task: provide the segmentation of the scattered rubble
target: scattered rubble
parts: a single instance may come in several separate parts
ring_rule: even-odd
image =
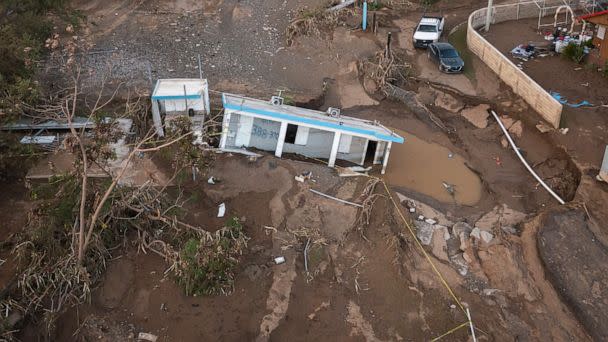
[[[433,225],[423,221],[415,221],[414,224],[415,225],[417,230],[416,234],[418,238],[423,245],[430,245],[433,237],[434,228],[435,228]]]
[[[138,335],[137,339],[141,341],[144,341],[155,342],[158,340],[158,336],[154,335],[155,334],[140,332]]]
[[[495,236],[491,233],[487,231],[482,231],[480,232],[481,238],[481,240],[486,243],[490,243],[494,237]]]
[[[442,213],[430,206],[422,202],[413,199],[404,195],[404,194],[397,192],[397,196],[401,204],[405,203],[406,206],[411,213],[419,213],[418,219],[423,220],[428,219],[434,221],[434,222],[430,224],[438,224],[446,226],[451,226],[453,223]]]
[[[480,105],[462,110],[461,115],[477,128],[486,128],[488,124],[488,120],[489,115],[488,110],[490,106],[486,104],[480,104]]]
[[[516,121],[516,122],[511,125],[508,129],[508,132],[513,136],[518,137],[516,138],[521,138],[523,131],[523,125],[521,121],[519,120]]]
[[[487,213],[483,216],[475,223],[475,227],[478,227],[479,229],[491,232],[494,228],[499,229],[505,226],[513,227],[525,220],[526,216],[525,214],[510,208],[505,204],[494,207],[493,210]]]

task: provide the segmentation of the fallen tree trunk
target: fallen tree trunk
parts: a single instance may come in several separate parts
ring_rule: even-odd
[[[398,87],[387,82],[382,89],[383,91],[389,98],[393,98],[398,100],[405,104],[407,108],[411,111],[421,120],[431,125],[435,125],[445,132],[449,132],[449,130],[445,124],[436,116],[419,100],[417,95],[415,92],[406,90]]]

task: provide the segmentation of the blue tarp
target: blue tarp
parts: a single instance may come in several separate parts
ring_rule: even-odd
[[[552,97],[556,99],[559,102],[573,108],[585,107],[589,106],[593,106],[593,104],[592,104],[586,100],[584,100],[578,103],[568,103],[567,99],[563,97],[560,93],[551,91],[550,93]]]

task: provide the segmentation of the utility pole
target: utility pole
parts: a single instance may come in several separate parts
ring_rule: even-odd
[[[485,31],[488,32],[489,30],[492,16],[493,6],[493,0],[488,0],[488,5],[486,13],[486,18]]]

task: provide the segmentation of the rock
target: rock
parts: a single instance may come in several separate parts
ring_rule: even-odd
[[[500,119],[503,124],[507,130],[514,124],[515,120],[506,115],[502,115],[501,117],[500,115]]]
[[[478,227],[473,228],[469,236],[478,240],[482,239],[481,238],[481,231]]]
[[[455,236],[460,236],[462,232],[463,234],[464,232],[468,239],[468,236],[473,229],[468,223],[464,222],[456,222],[452,227],[452,234]]]
[[[521,121],[519,120],[516,121],[516,122],[512,124],[508,130],[509,133],[513,136],[518,137],[516,138],[521,138],[523,131],[523,125]]]
[[[430,225],[434,225],[438,222],[430,218],[426,218],[424,221],[427,223],[432,224]]]
[[[507,148],[509,147],[509,143],[506,137],[502,136],[504,137],[501,137],[501,145],[503,148]]]
[[[450,258],[450,261],[455,265],[457,270],[461,276],[466,276],[468,272],[468,265],[465,259],[464,258],[462,253],[454,256]]]
[[[432,254],[440,260],[448,262],[449,260],[447,252],[447,245],[445,237],[445,233],[447,232],[447,227],[443,227],[439,229],[434,229],[432,237]]]
[[[448,240],[452,237],[451,236],[447,227],[442,225],[437,224],[434,228],[435,230],[439,230],[443,232],[445,241],[446,240]]]
[[[481,234],[481,240],[486,243],[490,243],[494,237],[492,233],[485,231],[481,231],[480,236]]]
[[[536,125],[536,127],[541,133],[545,133],[549,132],[553,130],[553,128],[543,122],[540,122],[540,123]]]
[[[433,225],[427,223],[423,221],[414,221],[415,225],[417,229],[417,230],[416,234],[418,238],[423,245],[430,245],[433,237],[434,228]]]
[[[409,208],[415,208],[415,212],[419,213],[418,219],[423,220],[426,218],[432,218],[437,223],[441,225],[447,226],[451,226],[452,222],[446,218],[446,217],[443,213],[424,203],[417,201],[397,192],[397,195],[401,203],[402,202],[406,202]]]
[[[142,340],[151,342],[155,342],[158,340],[158,336],[154,335],[155,334],[140,332],[138,335],[138,340]]]
[[[478,220],[474,225],[482,230],[491,231],[495,228],[499,228],[503,226],[515,226],[521,222],[526,218],[525,214],[509,208],[505,203],[501,206],[497,206],[491,211],[487,213]]]
[[[453,113],[457,113],[464,108],[464,104],[461,100],[457,99],[451,95],[440,91],[436,91],[437,95],[435,99],[435,106],[440,107],[444,109]]]
[[[477,128],[486,128],[488,124],[487,119],[489,115],[488,110],[490,106],[486,104],[480,104],[480,105],[462,110],[461,115]]]
[[[459,249],[462,251],[464,251],[469,247],[468,242],[468,236],[464,233],[466,232],[461,232],[458,236],[458,237],[460,241]]]
[[[473,260],[469,254],[467,253],[469,252],[465,252],[461,254],[463,255],[462,256],[465,261],[469,264],[470,264],[474,261]]]

